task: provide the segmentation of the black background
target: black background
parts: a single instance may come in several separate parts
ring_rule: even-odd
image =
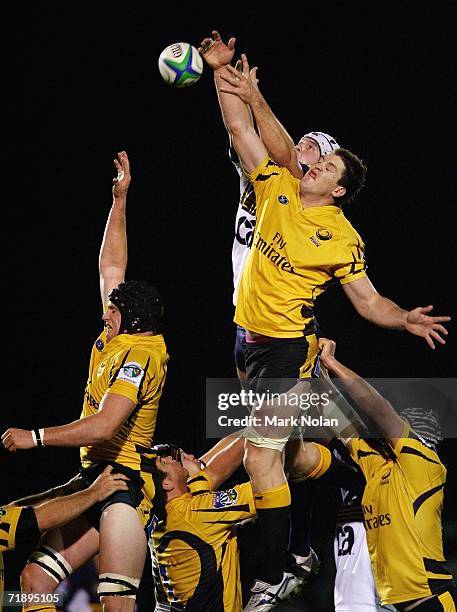
[[[437,314],[456,314],[455,115],[453,47],[455,12],[451,4],[435,3],[400,8],[394,4],[333,2],[280,4],[208,9],[194,3],[162,5],[69,4],[30,10],[20,40],[19,66],[24,76],[24,139],[9,151],[17,162],[14,194],[5,205],[11,216],[7,228],[7,312],[2,322],[12,341],[4,353],[3,377],[6,396],[1,428],[47,426],[68,422],[79,417],[91,345],[101,328],[97,262],[100,241],[111,202],[112,160],[118,150],[128,150],[133,178],[128,198],[129,278],[148,280],[158,286],[167,302],[166,337],[170,355],[168,382],[160,405],[156,441],[171,440],[197,453],[212,445],[204,436],[204,378],[235,376],[233,360],[231,249],[238,192],[238,178],[225,153],[226,137],[208,67],[196,85],[179,91],[166,86],[158,73],[157,58],[164,47],[179,40],[197,44],[216,27],[225,39],[237,35],[237,53],[246,52],[251,64],[259,66],[260,87],[270,105],[295,140],[309,130],[324,130],[363,158],[369,169],[367,186],[346,214],[365,240],[370,279],[379,291],[406,308],[433,303]],[[420,338],[374,327],[361,319],[340,290],[334,289],[322,298],[317,311],[324,334],[337,340],[339,358],[362,375],[377,377],[451,377],[456,375],[456,340],[452,322],[448,344],[432,352]],[[2,503],[62,481],[78,469],[78,453],[70,448],[8,454],[1,449]],[[447,443],[451,487],[456,455],[451,443]]]

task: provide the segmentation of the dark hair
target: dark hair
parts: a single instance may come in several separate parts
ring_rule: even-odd
[[[334,151],[334,154],[339,156],[343,160],[345,168],[342,176],[337,184],[343,187],[347,190],[343,196],[334,198],[337,205],[339,206],[350,203],[357,195],[364,185],[367,171],[367,168],[362,160],[348,150],[343,148],[339,148]]]

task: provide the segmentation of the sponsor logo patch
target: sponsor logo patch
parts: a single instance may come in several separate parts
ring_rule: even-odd
[[[309,238],[312,243],[317,247],[319,247],[321,246],[320,242],[316,239],[314,235]]]
[[[230,489],[225,491],[218,491],[213,494],[213,508],[218,509],[223,508],[235,505],[237,501],[238,497],[238,492],[234,489]]]
[[[330,240],[333,236],[333,235],[331,231],[325,228],[320,228],[316,231],[316,235],[319,240],[325,241]]]
[[[287,205],[289,201],[287,197],[284,195],[282,194],[278,196],[278,202],[283,205]]]
[[[99,339],[98,339],[95,344],[96,348],[101,352],[104,348],[104,344],[103,340]]]
[[[117,377],[118,380],[123,380],[132,383],[139,388],[144,372],[142,368],[139,363],[133,362],[127,363],[121,368]]]

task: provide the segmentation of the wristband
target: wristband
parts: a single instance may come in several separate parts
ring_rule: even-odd
[[[40,447],[44,447],[43,440],[44,429],[40,428],[42,429],[34,429],[32,432],[32,437],[35,443],[35,446]]]
[[[41,441],[41,446],[45,447],[44,440],[44,428],[40,428],[39,430]]]

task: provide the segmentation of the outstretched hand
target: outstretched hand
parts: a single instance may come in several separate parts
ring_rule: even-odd
[[[436,317],[427,315],[433,308],[432,304],[426,307],[418,307],[408,312],[407,318],[405,324],[405,329],[409,332],[413,334],[424,338],[430,348],[435,349],[435,345],[434,340],[438,341],[443,346],[446,342],[442,336],[447,336],[449,331],[440,323],[450,321],[452,317],[446,316],[438,316]]]
[[[251,104],[259,94],[257,72],[258,68],[254,67],[251,71],[246,55],[242,53],[241,58],[237,63],[235,68],[230,65],[226,66],[227,71],[220,74],[221,78],[226,84],[220,87],[220,91],[237,95],[247,104]]]
[[[114,164],[117,171],[117,177],[113,179],[113,189],[112,189],[114,197],[126,197],[131,180],[129,159],[125,151],[118,152],[118,159],[114,159]]]
[[[215,70],[222,67],[230,64],[234,55],[236,38],[230,38],[227,45],[222,40],[218,31],[214,30],[212,32],[212,38],[209,37],[202,40],[198,50],[209,66]]]

